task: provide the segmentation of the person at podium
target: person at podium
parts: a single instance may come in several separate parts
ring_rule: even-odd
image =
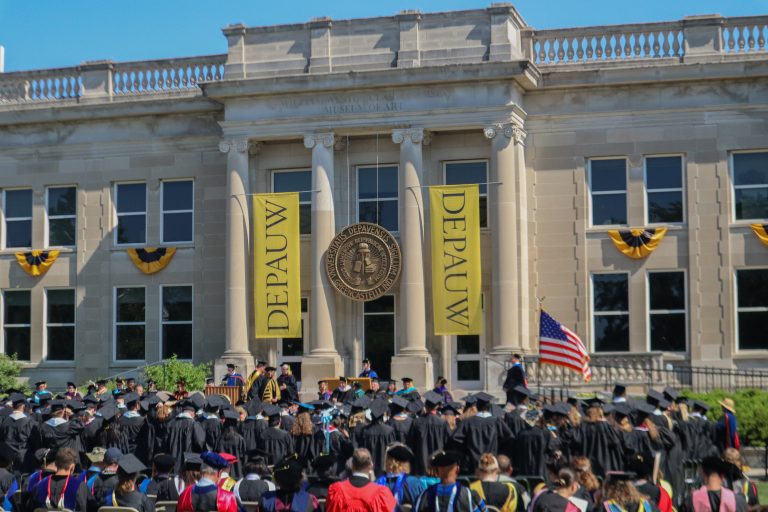
[[[236,365],[229,363],[231,364],[227,364],[227,371],[226,375],[222,379],[222,384],[228,386],[232,387],[237,386],[245,386],[245,379],[240,374],[236,372]]]
[[[359,375],[360,378],[378,379],[378,375],[376,371],[372,369],[370,360],[367,358],[362,361],[363,367],[363,371]]]

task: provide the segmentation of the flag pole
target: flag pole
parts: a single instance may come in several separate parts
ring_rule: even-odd
[[[541,330],[540,322],[542,307],[542,305],[546,297],[540,297],[536,296],[537,304],[537,310],[536,327],[534,335],[538,341],[536,344],[537,346],[537,352],[539,357],[536,368],[537,368],[536,376],[537,378],[537,392],[540,396],[542,387],[541,382],[541,362],[540,339],[540,328]]]

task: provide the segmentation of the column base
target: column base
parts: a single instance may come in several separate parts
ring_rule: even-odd
[[[302,357],[301,373],[302,371],[302,389],[299,395],[303,401],[317,400],[317,382],[325,379],[336,378],[344,373],[344,367],[341,357],[337,354],[322,355],[310,355]]]
[[[424,353],[395,355],[391,361],[391,373],[392,379],[398,380],[404,377],[409,377],[413,379],[413,383],[416,388],[420,390],[431,390],[434,386],[434,376],[432,359],[430,354],[426,352]]]
[[[238,371],[246,380],[255,367],[254,358],[250,352],[224,352],[220,357],[215,360],[214,365],[214,375],[215,383],[218,385],[226,373],[227,369],[226,364],[236,364]]]

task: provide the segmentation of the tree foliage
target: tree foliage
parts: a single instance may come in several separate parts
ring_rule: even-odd
[[[0,353],[0,391],[3,392],[8,389],[15,388],[25,392],[29,387],[20,383],[18,379],[21,372],[21,365],[17,360],[15,354],[10,356]]]
[[[739,436],[743,445],[757,447],[765,446],[768,439],[768,392],[758,389],[744,389],[733,392],[728,392],[721,390],[716,390],[706,393],[683,392],[686,397],[704,402],[711,407],[707,416],[715,422],[722,416],[722,407],[717,403],[727,397],[734,399]]]
[[[211,374],[212,364],[211,362],[196,364],[185,361],[179,361],[175,355],[161,364],[148,367],[143,370],[144,381],[151,379],[156,382],[158,389],[169,390],[173,390],[178,380],[183,379],[187,384],[187,391],[198,391],[204,388],[206,378]]]

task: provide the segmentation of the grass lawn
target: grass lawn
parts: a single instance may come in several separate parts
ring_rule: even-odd
[[[764,481],[757,480],[753,480],[757,486],[759,498],[761,504],[768,503],[768,482]]]

